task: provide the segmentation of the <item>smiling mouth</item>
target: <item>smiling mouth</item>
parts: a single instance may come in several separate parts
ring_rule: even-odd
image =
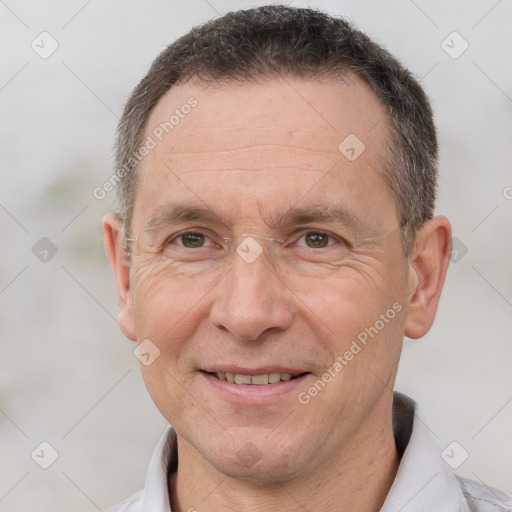
[[[278,382],[292,380],[307,374],[307,372],[297,374],[283,373],[269,373],[257,375],[237,374],[229,372],[205,372],[217,379],[231,383],[243,385],[257,385],[259,386],[280,383]]]

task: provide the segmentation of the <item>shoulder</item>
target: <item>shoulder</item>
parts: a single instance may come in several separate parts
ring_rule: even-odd
[[[138,512],[140,509],[140,505],[142,504],[142,500],[144,491],[141,490],[135,494],[112,507],[106,510],[105,512]]]
[[[512,495],[495,488],[458,476],[457,478],[471,511],[480,512],[512,512]]]

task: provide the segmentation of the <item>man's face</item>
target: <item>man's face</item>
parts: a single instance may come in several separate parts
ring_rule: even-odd
[[[189,83],[172,89],[157,104],[145,130],[148,137],[192,96],[198,104],[176,124],[149,153],[141,168],[130,235],[138,239],[131,244],[130,297],[122,322],[125,333],[141,342],[148,339],[161,350],[159,357],[141,369],[149,391],[158,408],[179,434],[179,441],[223,473],[250,478],[284,479],[330,462],[343,450],[357,449],[355,440],[373,435],[389,417],[392,385],[395,377],[408,310],[410,266],[402,251],[396,206],[379,170],[388,127],[383,107],[363,82],[353,77],[344,83],[329,79],[321,83],[292,79],[251,84],[201,87]],[[236,381],[265,383],[269,378],[280,382],[259,385],[227,382],[225,374],[238,374]]]

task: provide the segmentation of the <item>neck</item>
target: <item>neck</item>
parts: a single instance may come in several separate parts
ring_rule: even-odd
[[[179,468],[169,479],[171,507],[173,512],[203,511],[226,512],[243,510],[249,512],[286,512],[299,510],[335,510],[342,512],[357,510],[361,512],[376,512],[380,510],[398,470],[399,458],[395,445],[390,417],[385,426],[381,424],[371,431],[366,428],[360,428],[345,445],[343,449],[319,466],[320,470],[304,474],[292,479],[273,483],[242,480],[220,473],[203,459],[192,446],[178,436],[178,450]]]

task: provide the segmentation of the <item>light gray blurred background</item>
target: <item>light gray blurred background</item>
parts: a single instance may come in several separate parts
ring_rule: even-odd
[[[41,1],[0,0],[1,191],[0,196],[1,247],[0,284],[0,511],[99,511],[142,488],[150,454],[166,425],[144,388],[131,342],[125,340],[118,327],[115,283],[102,246],[100,220],[112,208],[112,196],[97,201],[92,192],[112,174],[112,142],[117,121],[128,95],[162,48],[195,25],[233,9],[262,5],[268,2],[212,0],[166,1],[89,0]],[[441,166],[439,211],[453,221],[456,249],[435,326],[423,340],[406,342],[396,387],[421,402],[441,451],[456,440],[456,458],[469,454],[456,472],[512,492],[512,271],[511,258],[512,176],[511,169],[512,86],[512,4],[510,0],[446,1],[407,0],[389,1],[328,0],[291,3],[296,6],[312,6],[347,17],[398,56],[421,80],[432,100],[440,134]]]

